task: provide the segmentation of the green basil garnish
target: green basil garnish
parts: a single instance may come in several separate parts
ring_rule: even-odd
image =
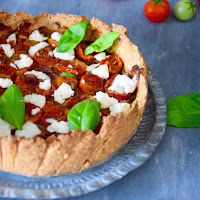
[[[80,129],[83,131],[85,131],[89,129],[92,130],[94,130],[100,122],[101,120],[100,114],[101,104],[97,101],[89,99],[87,99],[75,105],[69,112],[67,116],[69,127],[71,131],[78,129]]]
[[[74,77],[76,78],[77,77],[73,74],[68,72],[63,72],[59,75],[61,76],[65,76]]]
[[[167,124],[170,125],[178,127],[200,127],[200,93],[193,93],[188,95],[175,97],[167,101],[167,114],[168,112],[167,120]]]
[[[18,87],[14,84],[8,88],[1,97],[0,100],[0,115],[2,119],[8,122],[18,129],[18,130],[22,130],[22,126],[24,122],[25,114],[25,105],[22,93],[21,92]]]
[[[105,50],[112,46],[114,42],[120,35],[120,33],[116,32],[111,32],[109,33],[108,33],[104,35],[103,35],[96,40],[96,41],[91,44],[85,49],[84,54],[86,55],[90,54],[94,52],[100,52]]]
[[[72,26],[67,29],[60,39],[57,45],[57,52],[68,52],[72,50],[80,43],[83,38],[84,37],[86,28],[89,22],[90,21],[85,21],[80,23],[79,23]]]

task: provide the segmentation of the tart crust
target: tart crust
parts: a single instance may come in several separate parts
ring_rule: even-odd
[[[56,136],[51,136],[46,140],[40,137],[35,137],[30,139],[20,138],[12,135],[0,138],[0,170],[20,174],[31,176],[46,176],[70,173],[75,173],[87,168],[106,159],[112,154],[118,150],[121,146],[125,144],[132,135],[141,121],[147,99],[148,87],[146,77],[147,66],[142,55],[139,51],[137,46],[132,43],[126,36],[127,30],[123,26],[115,24],[111,27],[104,22],[96,18],[92,18],[88,27],[87,28],[84,40],[88,40],[93,41],[102,35],[109,32],[116,31],[122,33],[119,39],[108,52],[117,53],[122,59],[124,63],[124,69],[129,72],[134,65],[138,65],[141,70],[141,73],[137,88],[137,95],[135,101],[131,104],[131,109],[125,117],[123,113],[120,113],[110,115],[106,118],[98,135],[95,135],[90,129],[84,132],[80,130],[76,130],[69,134],[60,134]],[[46,27],[51,30],[63,32],[69,27],[77,23],[88,20],[85,16],[75,15],[57,14],[54,16],[50,14],[42,13],[34,18],[29,14],[23,11],[12,14],[8,14],[5,10],[0,10],[0,23],[5,25],[0,31],[0,37],[7,36],[21,25],[25,23],[31,23],[30,29],[33,30],[42,27]]]

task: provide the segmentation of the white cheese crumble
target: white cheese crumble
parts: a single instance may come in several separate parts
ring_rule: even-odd
[[[0,137],[7,136],[9,136],[11,133],[11,125],[7,122],[0,118]]]
[[[30,47],[29,52],[30,56],[33,57],[35,53],[39,50],[48,46],[49,44],[46,42],[41,42],[35,45]]]
[[[87,72],[91,72],[91,71],[99,66],[99,64],[92,64],[88,66],[87,66],[86,70]]]
[[[2,47],[6,56],[9,57],[11,57],[15,52],[15,50],[13,49],[11,49],[11,45],[9,44],[1,44],[0,47]]]
[[[49,78],[48,80],[44,80],[44,81],[39,83],[39,88],[45,90],[49,90],[51,87],[51,81]]]
[[[7,88],[11,86],[12,84],[13,86],[13,81],[11,79],[5,78],[0,78],[0,86],[3,88]]]
[[[110,112],[110,114],[112,114],[122,112],[125,114],[127,114],[129,111],[131,107],[130,108],[130,104],[126,103],[119,103],[115,104],[109,108]]]
[[[98,61],[100,61],[106,58],[106,53],[104,52],[102,52],[97,54],[93,57]]]
[[[70,132],[70,131],[69,127],[68,122],[63,121],[59,121],[59,122],[56,120],[52,118],[48,118],[47,120],[46,118],[46,122],[51,123],[52,124],[47,127],[47,131],[51,132],[51,133],[53,132],[66,134],[66,133]]]
[[[33,71],[28,71],[23,74],[30,74],[35,75],[38,79],[49,80],[50,80],[50,77],[44,73],[39,71],[31,70]]]
[[[110,107],[113,106],[113,105],[118,103],[118,100],[112,97],[109,97],[108,94],[100,91],[99,92],[98,91],[94,97],[94,99],[95,97],[97,101],[101,103],[101,109],[105,109]]]
[[[82,78],[81,83],[85,83],[85,80],[83,79]]]
[[[36,108],[31,110],[31,114],[34,115],[36,115],[40,110],[40,108],[36,107]]]
[[[11,62],[10,65],[12,67],[16,69],[17,69],[16,65],[15,64]]]
[[[53,51],[49,51],[48,54],[49,55],[52,57],[53,57]]]
[[[29,67],[33,64],[33,60],[25,54],[20,54],[20,60],[17,60],[14,62],[15,66],[16,64],[19,69],[20,69],[24,68]]]
[[[114,80],[112,84],[108,89],[109,90],[116,91],[121,94],[130,93],[134,92],[136,88],[137,84],[137,76],[135,75],[132,79],[130,78],[126,75],[117,75]]]
[[[51,39],[55,40],[55,41],[59,42],[59,41],[62,36],[63,35],[58,32],[53,32],[51,35]]]
[[[32,40],[41,42],[48,39],[48,38],[43,36],[39,31],[40,30],[36,30],[32,32],[29,36],[29,40]]]
[[[14,46],[16,43],[16,34],[14,33],[12,34],[7,38],[6,42],[9,43],[10,41],[14,41]]]
[[[99,77],[104,79],[109,78],[109,72],[107,64],[102,64],[104,65],[100,65],[99,67],[92,70],[91,73],[96,75],[99,76]]]
[[[68,52],[57,52],[57,48],[56,47],[53,51],[55,57],[63,60],[73,60],[75,58],[75,54],[74,50],[72,50]]]
[[[74,67],[70,64],[66,67],[72,68]]]
[[[17,130],[15,133],[16,136],[19,137],[32,138],[37,135],[41,133],[41,131],[36,124],[32,123],[34,122],[27,121],[27,123],[26,121],[22,128],[22,130]]]
[[[30,95],[25,95],[24,97],[24,101],[27,102],[31,103],[41,108],[43,108],[44,104],[45,106],[46,101],[46,97],[42,95],[34,94],[28,94]]]
[[[71,86],[65,83],[62,83],[57,90],[54,91],[54,101],[60,103],[60,104],[64,103],[65,99],[66,99],[74,95],[74,91],[72,90]]]

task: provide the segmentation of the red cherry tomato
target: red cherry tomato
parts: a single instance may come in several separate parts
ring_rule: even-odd
[[[41,108],[40,110],[37,114],[33,115],[32,115],[31,111],[32,113],[32,109],[38,108],[40,108],[30,103],[25,103],[25,119],[26,121],[30,121],[34,123],[38,123],[40,120],[42,116],[42,114],[43,112]]]
[[[110,74],[110,75],[117,74],[121,72],[123,66],[123,62],[121,58],[116,54],[113,54],[103,60],[100,61],[100,65],[105,64],[107,64]]]
[[[197,1],[200,3],[200,0]]]
[[[108,89],[112,84],[116,76],[117,75],[115,75],[111,77],[106,83],[104,87],[105,91],[107,92],[110,97],[113,97],[119,100],[120,102],[120,100],[124,100],[130,97],[131,95],[131,93],[129,93],[121,94],[116,91],[113,91]]]
[[[63,60],[59,63],[59,67],[62,72],[69,72],[75,75],[75,76],[79,76],[84,74],[86,71],[87,65],[83,62],[77,59],[75,59],[70,61],[68,60]],[[70,65],[74,68],[70,68],[69,66]]]
[[[88,94],[94,95],[99,91],[103,91],[103,88],[104,84],[103,79],[102,79],[96,75],[88,75],[86,74],[82,76],[80,80],[79,87],[81,92]]]
[[[77,47],[76,55],[80,60],[85,62],[88,61],[94,61],[95,59],[93,55],[85,55],[84,52],[85,48],[86,50],[87,45],[83,44],[79,44]]]
[[[144,9],[144,13],[148,20],[150,20],[152,22],[162,22],[166,20],[169,17],[170,13],[170,5],[168,1],[166,0],[150,0],[146,2]]]
[[[59,61],[59,60],[50,55],[50,51],[46,49],[42,49],[37,52],[35,54],[33,58],[35,62],[41,65],[48,66],[57,64]]]

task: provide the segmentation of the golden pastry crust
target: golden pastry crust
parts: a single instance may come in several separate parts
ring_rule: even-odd
[[[80,130],[76,130],[69,134],[60,134],[57,136],[51,136],[46,140],[40,137],[36,137],[31,139],[19,138],[15,136],[9,136],[0,138],[0,169],[5,171],[32,176],[48,176],[58,174],[74,173],[87,168],[106,159],[123,145],[124,145],[131,136],[141,120],[147,98],[148,89],[146,75],[147,66],[141,53],[139,52],[138,47],[129,40],[126,35],[127,30],[123,26],[115,24],[111,27],[104,22],[96,18],[92,18],[88,27],[87,28],[84,40],[88,40],[93,41],[104,34],[113,31],[117,31],[121,33],[119,42],[116,42],[109,51],[118,54],[122,59],[124,63],[124,69],[129,72],[134,65],[138,65],[141,69],[141,73],[137,89],[137,93],[136,100],[131,104],[131,109],[125,117],[123,113],[120,113],[110,115],[106,118],[98,135],[96,135],[90,130],[84,132]],[[60,14],[54,15],[42,13],[38,16],[33,18],[27,13],[23,11],[12,14],[8,14],[6,11],[0,10],[0,23],[5,25],[7,29],[0,31],[0,37],[10,33],[26,22],[31,23],[30,29],[33,30],[42,27],[46,27],[51,30],[63,32],[69,27],[77,23],[88,20],[85,16]]]

